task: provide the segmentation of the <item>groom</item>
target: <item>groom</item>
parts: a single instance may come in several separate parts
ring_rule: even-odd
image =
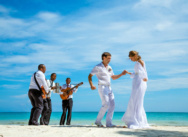
[[[103,126],[101,122],[101,121],[105,114],[108,109],[108,112],[106,118],[106,127],[114,127],[116,126],[112,124],[112,119],[114,111],[115,105],[114,99],[114,95],[111,88],[111,77],[114,81],[115,80],[126,74],[126,71],[124,71],[120,74],[118,75],[114,75],[112,68],[108,65],[111,60],[111,54],[107,52],[104,52],[102,55],[102,62],[94,67],[90,74],[89,73],[88,79],[92,90],[94,90],[97,88],[93,85],[92,80],[92,76],[95,75],[97,76],[98,80],[98,90],[100,97],[102,101],[102,106],[98,114],[97,118],[95,122],[96,125],[100,127],[104,127]]]

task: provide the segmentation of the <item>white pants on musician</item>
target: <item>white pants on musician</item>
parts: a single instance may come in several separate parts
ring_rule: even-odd
[[[97,124],[101,124],[101,121],[105,114],[108,109],[108,112],[106,118],[106,126],[108,127],[112,126],[112,120],[114,112],[115,104],[114,99],[114,95],[110,86],[100,85],[98,87],[98,91],[102,102],[102,106],[99,112],[95,123]]]

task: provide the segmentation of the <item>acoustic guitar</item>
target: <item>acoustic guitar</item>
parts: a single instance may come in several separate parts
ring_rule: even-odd
[[[68,87],[65,89],[63,89],[60,91],[64,93],[62,94],[60,94],[61,99],[63,100],[67,100],[69,97],[69,96],[73,94],[73,89],[77,86],[79,86],[83,84],[83,82],[82,82],[78,84],[72,88]]]

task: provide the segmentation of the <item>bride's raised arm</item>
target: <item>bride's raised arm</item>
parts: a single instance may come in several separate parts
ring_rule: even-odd
[[[138,73],[141,79],[145,80],[143,81],[148,81],[148,78],[146,68],[144,61],[138,61],[140,65],[138,67]]]

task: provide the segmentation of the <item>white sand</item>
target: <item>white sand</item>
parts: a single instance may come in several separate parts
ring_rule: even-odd
[[[30,126],[24,125],[26,126],[14,125],[0,125],[0,137],[122,137],[120,136],[127,137],[188,137],[188,127],[184,127],[166,126],[153,126],[149,129],[136,129],[136,130],[125,128],[119,127],[111,128],[107,128],[105,127],[101,128],[94,126],[60,126],[56,125],[44,126]]]

